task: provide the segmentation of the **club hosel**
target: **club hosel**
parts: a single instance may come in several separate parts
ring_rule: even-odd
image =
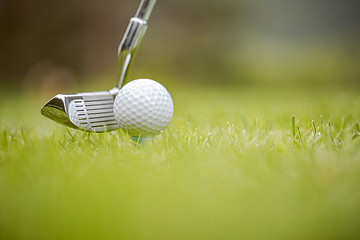
[[[118,53],[118,68],[119,74],[117,87],[121,88],[127,77],[131,65],[140,44],[145,34],[147,27],[147,21],[136,17],[131,18],[131,19],[124,36],[119,46]]]

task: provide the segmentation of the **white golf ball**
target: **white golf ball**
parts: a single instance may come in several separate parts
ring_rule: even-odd
[[[171,96],[165,87],[158,82],[148,79],[139,79],[130,82],[121,88],[115,99],[114,106],[114,114],[115,118],[119,123],[120,127],[134,137],[152,137],[158,134],[168,126],[172,119],[174,111],[174,104]]]

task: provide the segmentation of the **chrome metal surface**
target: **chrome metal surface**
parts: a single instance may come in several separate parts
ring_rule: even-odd
[[[143,0],[140,5],[136,14],[135,17],[131,18],[130,22],[128,26],[125,34],[119,46],[118,51],[118,82],[117,87],[120,88],[126,83],[127,77],[136,53],[145,34],[147,29],[147,22],[151,14],[157,0]]]
[[[139,18],[145,21],[149,21],[148,20],[151,14],[156,3],[156,0],[143,0],[140,4],[140,5],[137,12],[135,16],[137,18]]]
[[[119,125],[115,119],[113,112],[113,108],[114,100],[119,90],[122,86],[127,76],[133,60],[139,46],[147,29],[147,21],[154,7],[156,0],[142,0],[135,16],[131,20],[119,47],[118,53],[119,69],[118,80],[119,82],[116,87],[108,91],[70,94],[58,94],[47,103],[41,110],[41,114],[50,119],[65,126],[81,130],[92,132],[105,132],[118,129]]]
[[[119,128],[119,126],[115,119],[113,112],[114,95],[109,92],[111,91],[105,91],[101,92],[95,92],[71,94],[58,94],[45,105],[41,110],[41,114],[56,122],[72,128],[78,129],[91,132],[103,132],[115,130]]]

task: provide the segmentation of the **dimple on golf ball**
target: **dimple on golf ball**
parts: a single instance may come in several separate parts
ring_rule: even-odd
[[[171,96],[165,87],[158,82],[148,79],[139,79],[130,82],[121,88],[115,99],[114,106],[114,115],[120,126],[123,130],[133,137],[152,137],[158,134],[168,126],[172,119],[174,111],[174,104]]]

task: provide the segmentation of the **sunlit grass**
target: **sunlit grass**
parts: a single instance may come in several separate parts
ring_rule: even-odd
[[[355,91],[282,91],[250,89],[210,89],[169,89],[173,95],[175,104],[175,117],[169,128],[154,141],[143,147],[136,146],[125,133],[119,131],[103,134],[90,134],[64,128],[44,119],[39,113],[40,103],[31,99],[21,99],[1,103],[0,150],[0,239],[242,239],[346,239],[359,237],[360,207],[360,129],[360,98]]]

